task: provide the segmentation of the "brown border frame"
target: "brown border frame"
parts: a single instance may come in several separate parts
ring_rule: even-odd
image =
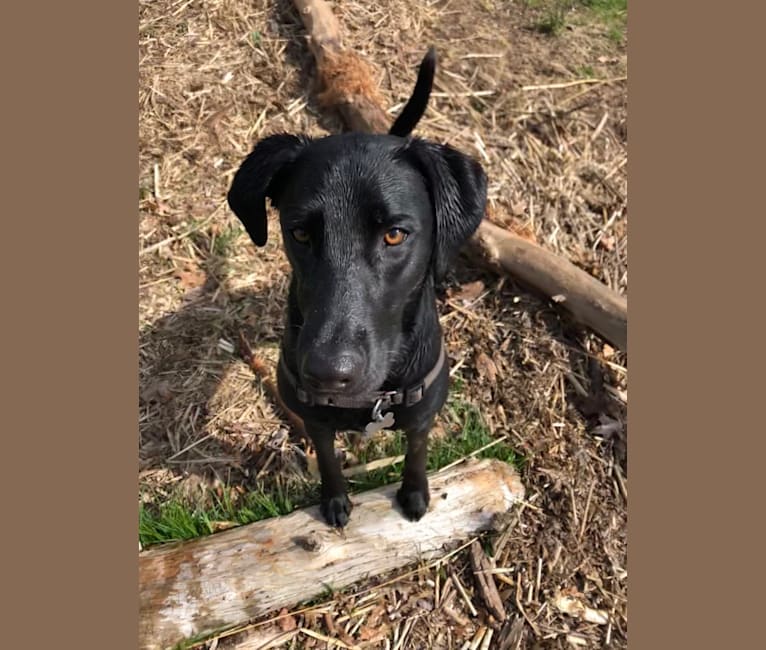
[[[762,368],[751,361],[751,346],[761,339],[762,320],[741,313],[763,294],[761,286],[746,287],[743,279],[763,280],[747,263],[763,256],[744,249],[761,244],[752,227],[764,228],[746,195],[761,191],[762,148],[754,143],[752,128],[762,123],[763,103],[753,96],[754,80],[763,78],[762,55],[755,52],[763,22],[738,8],[692,3],[633,3],[629,10],[629,191],[632,219],[629,228],[631,282],[629,339],[632,358],[629,450],[632,496],[629,507],[629,564],[630,644],[636,648],[751,648],[762,644],[763,634],[747,627],[757,621],[763,588],[753,574],[759,536],[749,531],[763,508],[757,483],[762,455],[739,448],[761,438],[762,417],[746,413],[746,405],[761,405]],[[742,230],[730,220],[740,213],[749,219]],[[758,501],[750,508],[740,500],[751,493]],[[735,393],[738,397],[728,405],[726,397]]]
[[[5,378],[3,431],[5,572],[2,645],[11,648],[135,648],[137,633],[137,328],[137,7],[131,4],[90,2],[8,5],[4,12],[4,158],[7,164],[3,216]]]
[[[6,10],[5,151],[11,177],[5,184],[4,235],[5,286],[4,307],[6,406],[4,419],[6,595],[3,642],[7,647],[135,647],[137,624],[136,590],[137,242],[136,233],[137,13],[131,4],[18,5]],[[702,3],[636,3],[630,7],[630,113],[631,285],[630,348],[632,352],[630,562],[631,643],[635,647],[749,647],[743,622],[752,620],[763,597],[749,565],[760,557],[750,523],[762,505],[739,505],[742,495],[760,495],[757,479],[761,454],[738,449],[761,432],[761,417],[748,418],[741,406],[760,404],[761,371],[746,349],[759,339],[760,319],[743,316],[740,310],[761,296],[759,288],[723,282],[721,269],[744,271],[757,282],[761,274],[745,266],[747,248],[759,245],[760,210],[747,201],[760,190],[761,152],[749,133],[761,123],[762,103],[747,94],[760,89],[759,20],[737,11],[705,11]],[[740,379],[737,404],[726,405],[717,381]],[[749,218],[741,232],[728,222],[735,213]],[[734,329],[741,350],[722,332]]]

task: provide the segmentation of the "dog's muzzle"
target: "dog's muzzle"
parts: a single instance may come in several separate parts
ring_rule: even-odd
[[[289,369],[286,364],[283,356],[280,356],[280,367],[287,381],[296,392],[299,401],[310,406],[328,406],[342,408],[373,408],[383,409],[395,405],[411,406],[421,401],[426,392],[438,377],[446,361],[445,345],[442,339],[439,357],[435,365],[420,382],[410,387],[386,391],[377,391],[364,396],[348,397],[342,395],[330,396],[313,393],[303,388],[295,376]]]

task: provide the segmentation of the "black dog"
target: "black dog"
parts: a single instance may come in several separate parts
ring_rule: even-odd
[[[329,525],[344,527],[352,509],[334,450],[335,430],[374,430],[396,426],[407,433],[407,452],[398,502],[408,519],[419,520],[429,505],[426,459],[428,432],[448,393],[448,371],[436,306],[434,283],[444,273],[449,261],[482,220],[486,201],[486,176],[478,163],[452,148],[408,136],[426,109],[435,70],[435,55],[431,49],[422,61],[414,93],[388,135],[341,134],[315,140],[281,133],[260,141],[235,175],[227,200],[256,245],[263,246],[267,239],[266,196],[278,208],[285,248],[293,270],[289,292],[287,320],[278,371],[278,389],[287,406],[302,417],[316,448],[322,482],[321,511]]]

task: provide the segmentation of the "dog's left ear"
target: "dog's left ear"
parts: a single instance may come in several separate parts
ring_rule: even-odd
[[[416,166],[427,182],[436,221],[436,239],[433,264],[435,276],[438,280],[444,275],[450,261],[478,227],[484,217],[487,198],[487,178],[482,166],[472,158],[447,145],[438,144],[415,138],[409,141],[402,151],[402,155]]]
[[[261,140],[245,160],[235,175],[227,197],[229,206],[243,224],[254,243],[258,246],[265,246],[267,239],[267,218],[265,201],[268,196],[274,204],[278,200],[280,185],[280,174],[284,173],[288,165],[294,161],[311,140],[304,136],[297,136],[286,134],[276,134]]]

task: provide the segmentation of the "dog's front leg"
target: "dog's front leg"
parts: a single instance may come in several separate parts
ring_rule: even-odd
[[[397,493],[397,500],[407,518],[413,521],[417,521],[426,513],[430,499],[426,469],[428,434],[433,424],[433,418],[425,425],[406,431],[407,439],[407,447],[401,487]]]
[[[339,461],[335,453],[334,444],[335,434],[334,430],[314,427],[310,427],[309,434],[316,450],[318,465],[321,477],[321,493],[320,510],[327,523],[332,526],[342,528],[348,523],[352,505],[347,495]]]

